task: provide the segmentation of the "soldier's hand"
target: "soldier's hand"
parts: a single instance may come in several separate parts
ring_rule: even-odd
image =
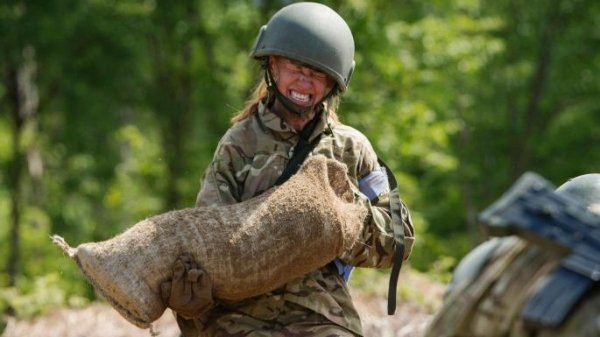
[[[163,282],[160,290],[162,299],[165,305],[186,319],[198,318],[212,307],[214,303],[212,295],[212,284],[209,277],[198,265],[190,255],[181,255],[175,262],[173,266],[173,276],[171,280]]]

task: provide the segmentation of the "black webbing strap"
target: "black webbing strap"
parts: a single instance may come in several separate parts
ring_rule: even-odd
[[[395,245],[394,260],[390,276],[388,294],[388,315],[394,315],[396,308],[396,304],[397,286],[400,272],[404,256],[405,245],[404,244],[404,229],[401,212],[402,212],[398,189],[398,185],[393,173],[387,165],[380,159],[378,159],[380,165],[386,169],[390,190],[389,200],[390,206],[391,219],[394,235]]]
[[[298,142],[294,148],[293,154],[282,173],[275,182],[275,186],[281,185],[297,172],[300,167],[308,155],[320,140],[321,134],[317,135],[311,143],[309,139],[315,128],[320,117],[320,115],[316,115],[306,126],[300,133]]]

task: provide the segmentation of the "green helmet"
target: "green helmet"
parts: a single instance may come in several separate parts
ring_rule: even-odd
[[[299,61],[327,74],[336,81],[341,92],[346,90],[354,69],[354,40],[350,29],[342,17],[330,8],[321,4],[309,2],[301,2],[286,6],[273,15],[267,24],[261,27],[251,54],[253,58],[261,59],[270,55],[276,55]]]
[[[600,213],[600,173],[594,173],[590,174],[584,174],[571,179],[564,183],[556,189],[556,193],[563,194],[567,194],[575,198],[581,202],[591,211],[598,213]]]

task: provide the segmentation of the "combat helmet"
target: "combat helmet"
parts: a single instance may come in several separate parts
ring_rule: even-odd
[[[561,194],[567,194],[575,198],[587,207],[591,212],[600,213],[600,173],[592,173],[578,176],[571,179],[564,183],[556,189],[556,193]]]
[[[250,55],[257,59],[263,59],[267,56],[272,55],[280,56],[298,61],[327,74],[334,79],[340,91],[346,91],[355,66],[354,55],[354,40],[351,30],[343,18],[333,10],[325,5],[311,2],[300,2],[286,6],[274,14],[267,24],[261,27]]]

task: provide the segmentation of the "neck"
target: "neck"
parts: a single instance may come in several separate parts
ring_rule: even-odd
[[[279,116],[282,120],[296,131],[299,132],[314,118],[316,114],[314,110],[301,115],[291,112],[276,99],[271,109],[275,114]]]

